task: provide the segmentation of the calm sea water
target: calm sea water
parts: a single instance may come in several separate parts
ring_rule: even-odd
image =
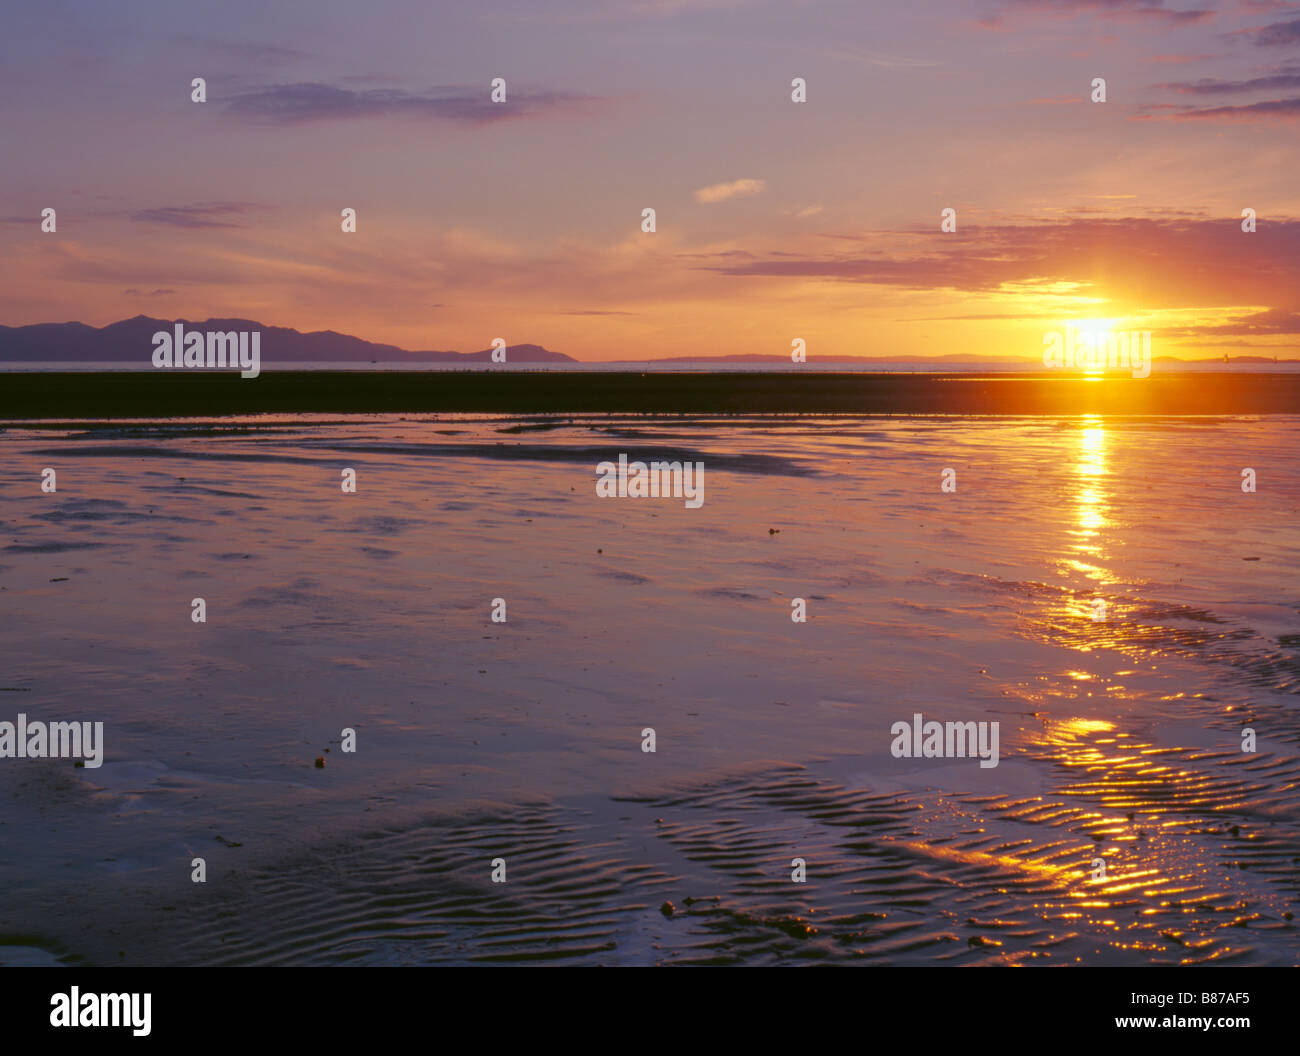
[[[0,434],[0,612],[5,626],[0,716],[105,722],[105,765],[1,758],[0,929],[24,954],[81,963],[410,963],[555,960],[588,963],[783,961],[1142,963],[1214,960],[1295,964],[1300,781],[1299,419],[622,418],[403,416],[5,428]],[[702,460],[705,503],[597,497],[595,464],[619,456]],[[1000,722],[1001,761],[894,758],[890,726],[924,718]],[[340,491],[341,469],[357,470],[357,494]],[[57,493],[40,492],[43,468],[57,470]],[[791,599],[807,601],[808,622],[791,622]],[[207,883],[191,883],[193,858],[206,859]],[[806,861],[808,883],[791,882],[792,859]],[[508,883],[490,882],[495,858],[506,860]],[[341,752],[342,729],[356,730],[357,752]],[[1256,470],[1258,491],[1241,491],[1244,467]],[[956,470],[956,493],[940,491],[943,470]],[[206,601],[207,623],[190,621],[196,597]],[[1242,752],[1244,727],[1256,732],[1257,752]]]

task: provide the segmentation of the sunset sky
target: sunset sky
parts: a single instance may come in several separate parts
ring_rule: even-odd
[[[1083,318],[1153,333],[1153,354],[1195,358],[1300,352],[1300,3],[1245,0],[1204,8],[1106,0],[871,3],[780,0],[524,0],[187,4],[142,0],[109,4],[51,1],[8,10],[0,50],[0,323],[239,317],[305,330],[331,329],[412,349],[483,350],[498,336],[593,360],[742,353],[787,354],[796,336],[816,355],[924,357],[956,353],[1040,360],[1044,333]],[[40,233],[40,211],[57,209],[57,234]],[[492,78],[506,78],[507,103],[488,101]],[[356,235],[339,230],[344,206],[358,210]],[[207,103],[190,102],[192,78],[207,79]],[[942,209],[957,210],[957,233],[939,232]],[[793,77],[806,78],[808,102],[791,102]],[[1089,101],[1095,77],[1106,78],[1107,102]],[[640,231],[644,207],[657,210],[657,232]],[[1257,233],[1240,230],[1245,207],[1257,211]]]

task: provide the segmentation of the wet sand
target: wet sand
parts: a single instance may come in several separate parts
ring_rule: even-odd
[[[7,619],[0,715],[105,721],[105,765],[94,771],[60,760],[0,760],[0,947],[66,964],[746,963],[1013,964],[1297,964],[1300,838],[1299,419],[894,418],[509,418],[458,416],[132,423],[0,431],[0,601]],[[594,463],[617,453],[702,459],[707,468],[704,506],[596,497]],[[889,725],[918,711],[943,719],[1001,722],[1001,763],[892,757]],[[358,494],[340,494],[339,467],[357,468]],[[208,624],[189,622],[191,597],[208,599]],[[809,623],[790,623],[793,596],[809,599]],[[208,883],[189,882],[192,856],[207,858]],[[509,599],[509,622],[489,622],[494,596]],[[340,753],[341,727],[358,730],[358,753]],[[1259,492],[1240,491],[1240,466],[1258,471]],[[39,492],[45,466],[58,468],[59,492]],[[644,726],[658,730],[657,753],[639,751]],[[495,857],[508,861],[508,884],[490,882]],[[792,858],[806,859],[807,884],[791,883]],[[946,466],[957,467],[957,493],[938,488]],[[1257,731],[1258,752],[1240,750],[1245,726]]]

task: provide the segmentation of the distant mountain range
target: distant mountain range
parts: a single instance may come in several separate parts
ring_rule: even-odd
[[[77,322],[36,324],[18,327],[0,326],[0,362],[75,362],[149,365],[153,350],[152,336],[161,330],[171,333],[178,322],[188,330],[230,332],[261,331],[260,351],[263,362],[269,366],[287,363],[490,363],[491,349],[465,353],[441,350],[412,351],[331,331],[302,332],[245,319],[165,320],[141,315],[97,328]],[[809,360],[822,366],[838,363],[923,364],[994,363],[1027,370],[1033,365],[1028,357],[1018,359],[963,353],[918,357],[843,355],[817,355]],[[653,363],[719,362],[790,365],[789,354],[748,353],[665,357],[648,360],[610,360],[609,365]],[[575,358],[531,343],[507,345],[507,363],[577,363]],[[1243,355],[1230,357],[1232,363],[1244,364],[1280,362],[1272,356]],[[1198,361],[1156,355],[1155,362],[1220,362],[1214,357]]]
[[[846,363],[861,363],[866,362],[923,364],[940,363],[1004,363],[1024,369],[1026,364],[1033,362],[1028,358],[997,357],[987,354],[953,353],[918,357],[843,355],[809,355],[809,362],[820,364],[841,362]],[[718,362],[790,364],[789,354],[742,353],[700,356],[676,356],[653,360],[658,363],[695,362],[703,361]],[[1232,363],[1288,363],[1296,361],[1287,359],[1279,360],[1277,356],[1239,355],[1230,357]],[[1186,360],[1179,356],[1153,356],[1153,362],[1222,362],[1219,357],[1209,357],[1198,360]],[[642,362],[638,361],[610,361],[615,362]]]
[[[172,332],[176,323],[183,323],[187,331],[261,331],[260,349],[263,362],[270,365],[288,362],[491,362],[491,349],[467,353],[452,351],[411,351],[330,331],[304,333],[289,328],[273,327],[248,319],[162,320],[141,315],[97,328],[77,322],[36,324],[19,327],[0,326],[0,362],[137,362],[147,366],[153,353],[153,335],[160,331]],[[571,357],[534,344],[512,344],[507,346],[507,362],[576,362]]]

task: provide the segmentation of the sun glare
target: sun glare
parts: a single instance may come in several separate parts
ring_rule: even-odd
[[[1088,319],[1075,321],[1072,325],[1077,334],[1076,341],[1080,344],[1103,351],[1107,348],[1114,319]],[[1099,369],[1090,369],[1083,372],[1090,378],[1095,378],[1105,374],[1105,368]]]

